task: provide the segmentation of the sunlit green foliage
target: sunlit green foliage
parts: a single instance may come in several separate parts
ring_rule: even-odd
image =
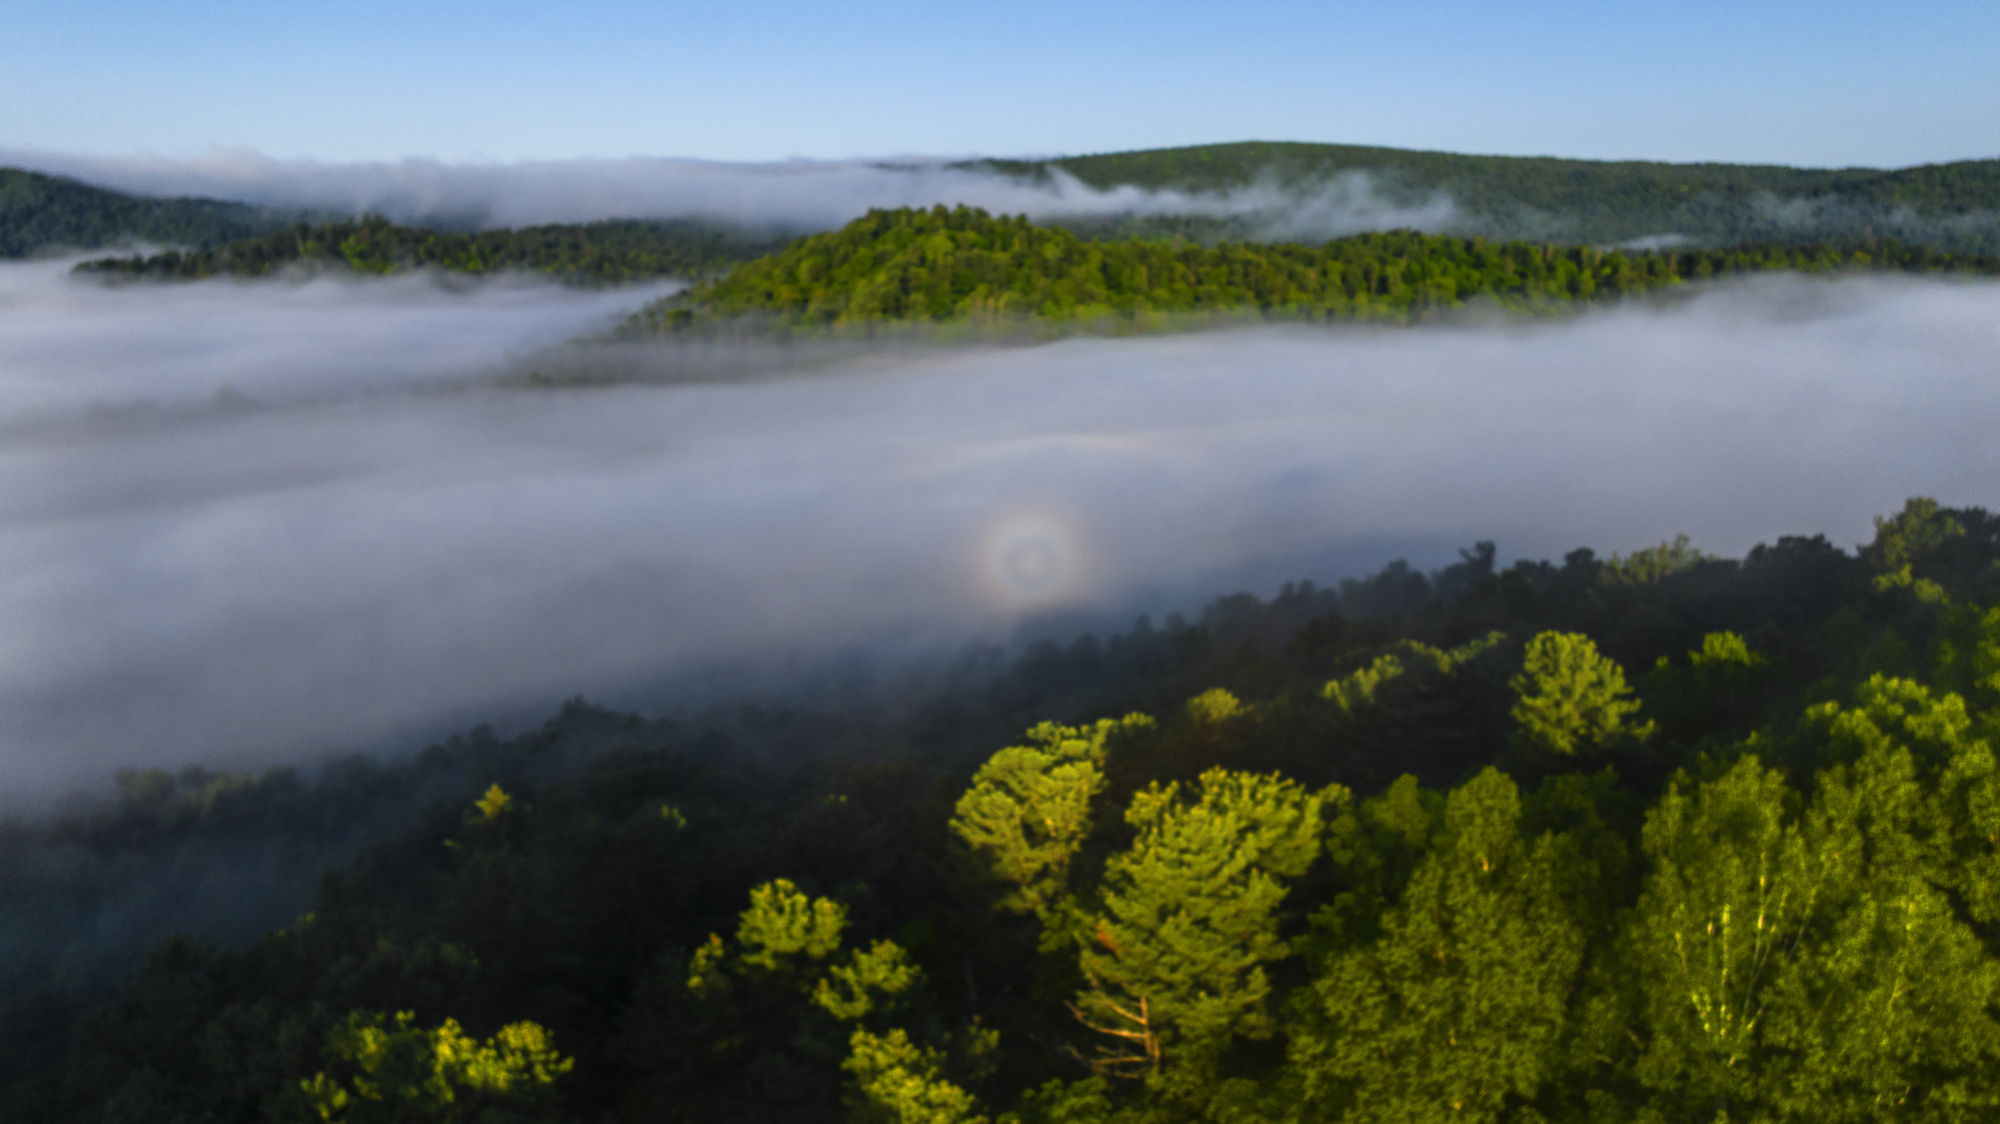
[[[1151,728],[1152,720],[1142,714],[1115,720],[1101,720],[1091,727],[1075,728],[1045,723],[1028,731],[1028,744],[1000,750],[979,769],[968,792],[959,800],[951,824],[953,831],[982,857],[994,876],[1014,887],[1000,903],[1003,908],[1036,914],[1048,926],[1069,889],[1069,865],[1092,827],[1092,803],[1104,786],[1103,772],[1108,740]]]
[[[301,1083],[297,1096],[277,1098],[270,1113],[276,1120],[338,1124],[522,1124],[549,1119],[557,1104],[553,1087],[557,1078],[573,1069],[574,1061],[557,1054],[545,1029],[529,1022],[510,1024],[482,1043],[467,1036],[453,1019],[429,1030],[415,1026],[413,1014],[404,1011],[393,1018],[357,1012],[329,1038],[326,1054],[340,1066],[333,1076],[324,1071]]]
[[[943,1052],[914,1045],[900,1028],[880,1037],[858,1028],[851,1039],[852,1052],[842,1066],[853,1076],[853,1087],[848,1098],[856,1124],[985,1124],[987,1118],[979,1113],[976,1098],[942,1076]]]
[[[1572,839],[1552,834],[1533,839],[1522,829],[1520,796],[1511,780],[1490,768],[1449,795],[1435,832],[1420,845],[1424,857],[1395,902],[1373,918],[1358,901],[1325,912],[1318,941],[1331,950],[1310,989],[1298,995],[1288,1054],[1299,1096],[1311,1119],[1374,1119],[1428,1122],[1497,1120],[1508,1097],[1530,1098],[1564,1063],[1562,1039],[1586,937],[1563,889],[1597,873]]]
[[[1723,274],[1761,270],[1916,269],[1955,267],[2000,270],[2000,263],[1950,258],[1880,242],[1848,247],[1763,245],[1708,251],[1632,251],[1460,238],[1407,231],[1350,236],[1319,245],[1232,243],[1208,247],[1171,241],[1088,241],[1066,230],[968,208],[873,211],[836,232],[812,235],[646,310],[632,324],[640,332],[678,332],[747,319],[773,329],[854,330],[900,323],[1000,325],[1027,320],[1141,330],[1220,317],[1299,319],[1398,319],[1482,297],[1528,305],[1618,297]]]
[[[790,966],[797,957],[820,961],[837,949],[846,920],[844,907],[826,898],[810,899],[786,880],[779,879],[750,891],[751,906],[743,914],[736,934],[745,964],[771,972]]]
[[[1649,816],[1642,842],[1652,870],[1630,930],[1633,965],[1645,983],[1640,1017],[1644,1047],[1636,1072],[1652,1088],[1673,1091],[1692,1103],[1722,1106],[1742,1100],[1754,1086],[1758,1045],[1772,982],[1783,957],[1795,948],[1828,878],[1838,874],[1834,856],[1814,855],[1791,818],[1797,798],[1779,775],[1748,756],[1723,777],[1694,789],[1677,784]]]
[[[1601,655],[1588,637],[1573,633],[1543,632],[1527,642],[1522,670],[1511,682],[1517,696],[1512,715],[1517,725],[1516,738],[1523,744],[1543,752],[1568,756],[1609,748],[1627,740],[1642,740],[1649,732],[1646,726],[1630,721],[1640,709],[1617,663]]]
[[[813,998],[815,1003],[834,1017],[843,1021],[855,1021],[889,1005],[921,983],[922,974],[901,947],[889,941],[878,941],[870,949],[854,951],[848,963],[832,965],[815,987]]]
[[[1079,962],[1087,985],[1074,1002],[1077,1019],[1104,1039],[1090,1058],[1103,1072],[1146,1077],[1184,1096],[1195,1097],[1233,1035],[1266,1038],[1276,1029],[1268,1009],[1270,986],[1265,966],[1290,955],[1277,930],[1277,915],[1292,882],[1304,874],[1319,852],[1322,814],[1328,802],[1346,799],[1343,791],[1312,795],[1283,778],[1210,770],[1189,795],[1174,783],[1136,793],[1125,817],[1137,835],[1130,849],[1110,859],[1105,873],[1101,907],[1085,939]]]
[[[1767,664],[1765,657],[1751,651],[1743,638],[1732,632],[1706,633],[1700,649],[1689,653],[1690,665],[1698,677],[1721,679],[1748,674]]]
[[[1992,850],[1957,803],[1967,788],[1990,784],[1991,752],[1971,736],[1958,698],[1933,699],[1917,684],[1878,678],[1863,687],[1851,709],[1830,703],[1807,714],[1804,736],[1820,744],[1831,767],[1821,772],[1810,804],[1752,756],[1694,790],[1677,783],[1648,820],[1644,846],[1654,868],[1630,930],[1631,969],[1644,984],[1638,1015],[1645,1045],[1635,1070],[1667,1112],[1723,1111],[1829,1121],[1972,1119],[2000,1107],[2000,1083],[1987,1078],[1999,1039],[2000,968],[1969,923],[1992,916],[1972,900],[1982,884],[1967,866],[1986,862]],[[1970,918],[1958,915],[1946,893],[1969,890]]]
[[[512,800],[496,782],[482,796],[474,805],[479,820],[486,823],[492,823],[501,819],[509,810]]]

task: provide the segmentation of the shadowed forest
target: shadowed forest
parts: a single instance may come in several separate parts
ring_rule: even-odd
[[[124,773],[116,799],[10,825],[0,837],[0,939],[7,941],[0,1116],[45,1121],[1299,1121],[1976,1120],[2000,1107],[2000,778],[1992,753],[2000,666],[2000,518],[1914,499],[1853,553],[1818,538],[1784,538],[1730,561],[1674,541],[1627,556],[1498,565],[1491,543],[1432,575],[1397,564],[1366,580],[1217,600],[1198,618],[968,660],[904,696],[834,711],[764,707],[659,721],[573,703],[541,729],[507,740],[479,730],[398,762],[347,761],[310,774]],[[270,910],[319,867],[318,891],[253,938],[246,877],[262,872]],[[131,975],[111,925],[193,930],[155,945]]]

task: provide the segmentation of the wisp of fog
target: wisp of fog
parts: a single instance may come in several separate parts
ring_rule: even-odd
[[[659,702],[659,688],[718,668],[799,667],[864,650],[918,663],[978,637],[1008,638],[1024,620],[1194,608],[1213,594],[1361,574],[1397,556],[1436,566],[1479,538],[1498,541],[1503,558],[1631,550],[1686,531],[1706,550],[1733,554],[1783,533],[1825,533],[1850,546],[1910,494],[1990,504],[2000,483],[2000,287],[1983,283],[1765,278],[1538,325],[1474,323],[1405,329],[1258,330],[907,354],[746,381],[531,391],[502,384],[508,356],[594,328],[651,291],[583,292],[519,281],[447,289],[431,278],[103,287],[36,263],[0,267],[0,730],[0,788],[22,793],[92,780],[126,764],[238,766],[399,745],[483,719],[533,712],[577,692],[614,705]]]

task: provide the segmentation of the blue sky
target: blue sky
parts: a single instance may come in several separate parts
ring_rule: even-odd
[[[182,157],[240,147],[282,158],[500,160],[671,155],[736,160],[847,156],[1070,153],[1244,139],[1336,141],[1492,153],[1883,166],[2000,155],[2000,2],[1959,0],[1626,3],[1520,2],[1190,4],[1173,2],[946,4],[882,0],[841,5],[762,0],[698,4],[604,0],[537,5],[507,0],[161,3],[132,0],[8,0],[0,44],[0,148]]]

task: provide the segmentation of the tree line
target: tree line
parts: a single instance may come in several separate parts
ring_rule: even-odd
[[[328,875],[310,912],[244,944],[168,939],[128,978],[84,996],[15,979],[0,1024],[0,1113],[46,1121],[702,1120],[1003,1121],[1959,1121],[2000,1108],[2000,779],[1992,752],[2000,703],[2000,518],[1914,499],[1857,552],[1794,537],[1727,561],[1677,540],[1629,555],[1496,565],[1491,543],[1432,575],[1397,564],[1368,579],[1217,600],[1198,619],[1051,644],[889,705],[739,712],[707,722],[645,720],[574,703],[546,727],[506,741],[478,731],[345,788],[363,808],[422,776],[442,792]],[[72,845],[128,855],[255,818],[257,784],[133,779],[116,806],[65,827]],[[17,825],[5,871],[11,889],[61,881],[52,841]]]
[[[294,225],[264,236],[201,249],[95,260],[79,264],[76,272],[101,276],[189,280],[225,275],[261,276],[289,268],[330,267],[377,275],[416,267],[476,275],[515,269],[547,273],[572,281],[612,284],[667,277],[694,277],[755,258],[784,244],[785,238],[701,220],[623,220],[451,233],[395,224],[377,215],[354,220]]]

